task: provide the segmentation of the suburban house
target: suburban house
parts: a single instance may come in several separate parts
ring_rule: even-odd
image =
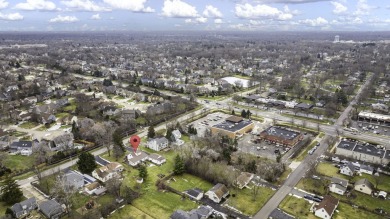
[[[170,217],[170,219],[206,219],[210,217],[213,211],[213,210],[211,207],[202,205],[198,209],[194,209],[188,212],[181,210],[176,210]]]
[[[94,182],[92,183],[91,183],[86,186],[85,187],[84,191],[89,195],[94,195],[98,196],[103,194],[107,191],[105,187],[103,186],[98,182]]]
[[[136,153],[132,152],[127,155],[126,158],[130,166],[136,166],[145,161],[148,159],[148,154],[146,152],[139,150],[138,149]]]
[[[340,173],[344,175],[351,176],[353,176],[355,172],[355,167],[352,163],[348,162],[348,163],[340,167]]]
[[[106,165],[96,169],[92,172],[92,176],[101,181],[101,182],[105,182],[114,177],[119,176],[119,174],[122,170],[123,172],[123,166],[120,164],[116,162],[113,162]]]
[[[42,202],[39,206],[39,208],[43,215],[50,219],[59,219],[64,212],[64,210],[60,204],[56,201],[53,199],[54,200],[50,200]]]
[[[368,165],[366,165],[362,164],[361,166],[360,164],[360,173],[365,173],[371,175],[373,175],[374,169],[372,166]]]
[[[242,189],[248,185],[253,178],[254,176],[254,174],[246,172],[242,172],[237,178],[235,182],[236,187],[239,187],[237,188]]]
[[[42,124],[50,124],[55,122],[56,120],[56,118],[54,114],[46,113],[41,113],[38,118],[38,121]]]
[[[74,171],[69,171],[69,172],[65,174],[63,180],[64,178],[65,186],[69,189],[73,189],[78,190],[83,187],[84,187],[84,179],[83,175]]]
[[[156,151],[160,151],[168,147],[168,139],[164,138],[166,137],[162,137],[160,138],[156,138],[152,139],[147,142],[147,147],[151,149]]]
[[[38,205],[35,197],[33,197],[19,203],[14,204],[11,208],[12,213],[13,211],[13,216],[16,218],[22,218],[28,215],[29,215],[30,212],[38,208]]]
[[[181,140],[181,138],[182,136],[180,131],[178,130],[174,130],[173,129],[171,138],[174,143],[175,141],[175,144],[179,145],[179,146],[185,143],[183,142],[185,141]]]
[[[157,165],[161,165],[166,162],[166,159],[162,156],[158,154],[150,154],[147,159],[148,160],[153,163]]]
[[[226,198],[229,194],[229,190],[227,188],[224,184],[219,183],[214,186],[208,191],[205,194],[207,197],[216,203],[220,203],[222,200],[222,199]]]
[[[332,196],[328,195],[325,195],[323,199],[318,205],[314,207],[314,210],[315,216],[325,219],[330,219],[333,215],[339,203],[339,200]]]
[[[10,148],[10,153],[13,154],[20,154],[26,156],[30,156],[32,153],[33,142],[31,141],[16,141],[12,143],[11,144],[9,148]]]
[[[72,133],[66,133],[55,137],[50,141],[49,142],[49,146],[52,151],[61,151],[68,148],[73,148],[73,145],[74,137]]]
[[[195,189],[191,189],[184,192],[187,195],[191,198],[195,200],[199,200],[198,201],[202,199],[204,194],[204,193],[201,189],[197,188],[193,188]]]
[[[363,178],[355,182],[354,188],[355,190],[366,194],[371,195],[374,189],[374,188],[373,184],[369,181],[367,179]]]
[[[347,189],[348,185],[348,180],[340,179],[341,178],[332,177],[331,180],[331,182],[329,186],[329,191],[340,195],[344,195]]]

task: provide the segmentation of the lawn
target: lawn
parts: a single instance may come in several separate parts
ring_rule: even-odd
[[[69,105],[63,108],[63,111],[68,112],[74,112],[76,109],[77,105],[75,103],[71,103],[71,105]]]
[[[332,165],[331,163],[326,163],[322,162],[318,164],[316,170],[319,174],[331,177],[336,177],[349,180],[352,178],[345,175],[343,175],[338,173],[339,170],[340,169]]]
[[[311,178],[302,178],[299,182],[296,187],[297,187],[311,193],[322,195],[325,195],[326,193],[326,188],[329,183],[327,180],[319,180]]]
[[[30,168],[34,165],[34,157],[32,156],[13,155],[8,155],[4,165],[14,171],[16,170],[20,170]]]
[[[184,174],[180,176],[174,176],[175,181],[173,180],[169,180],[169,184],[167,181],[167,185],[168,185],[177,190],[182,192],[192,188],[199,188],[203,190],[203,191],[207,191],[214,186],[210,183],[198,177],[188,174]]]
[[[332,218],[337,219],[359,219],[363,218],[374,219],[379,219],[384,217],[382,217],[377,215],[360,209],[354,208],[353,207],[349,205],[344,203],[340,203],[336,211],[336,212]]]
[[[272,184],[278,185],[281,185],[287,178],[292,171],[292,169],[287,167],[286,169],[278,179],[277,181]]]
[[[316,219],[317,217],[309,211],[311,206],[311,204],[307,201],[302,198],[297,198],[293,196],[288,196],[280,203],[279,208],[281,209],[289,214],[293,215],[300,219]]]
[[[261,208],[272,196],[272,195],[276,192],[271,189],[267,187],[259,187],[258,193],[256,198],[254,202],[253,197],[253,190],[248,188],[243,189],[241,190],[237,188],[231,188],[230,191],[230,196],[226,203],[230,206],[231,206],[237,209],[247,215],[253,215],[257,213]]]
[[[126,218],[143,219],[153,219],[153,217],[152,217],[146,213],[131,205],[127,205],[120,209],[119,209],[109,216],[107,217],[110,219],[121,219]]]
[[[39,125],[38,123],[32,122],[26,122],[22,124],[18,127],[26,129],[31,129]]]
[[[383,174],[381,174],[380,177],[381,182],[378,185],[378,189],[381,190],[388,191],[386,192],[390,193],[390,176]],[[353,177],[352,182],[355,182],[360,179],[365,178],[369,180],[374,186],[376,185],[375,182],[375,178],[377,178],[376,176],[365,174],[363,172],[362,176],[354,176],[354,179]]]
[[[57,119],[60,119],[71,115],[68,113],[58,113],[55,115]]]
[[[6,210],[8,207],[12,207],[11,206],[7,206],[4,202],[0,202],[0,216],[6,215],[5,214]]]
[[[319,141],[312,141],[312,143],[308,146],[306,146],[305,150],[301,151],[300,153],[295,160],[296,161],[300,161],[304,160],[304,159],[308,153],[308,151],[314,147],[318,142]]]
[[[148,176],[144,183],[141,184],[139,191],[141,193],[141,197],[135,200],[132,205],[141,212],[148,212],[149,215],[154,218],[168,218],[176,210],[181,209],[186,211],[197,208],[197,204],[187,199],[182,200],[180,195],[175,194],[170,192],[162,191],[158,191],[155,182],[159,179],[158,175],[161,174],[168,175],[172,173],[174,162],[174,158],[177,154],[173,151],[166,152],[158,152],[167,159],[167,163],[166,163],[161,166],[149,165],[147,169],[148,171]],[[132,187],[130,188],[135,188],[136,184],[135,180],[138,176],[138,170],[129,166],[125,164],[124,166],[125,170],[123,173],[124,177],[123,185]],[[112,160],[113,158],[106,155],[102,157]],[[124,214],[128,214],[128,210],[121,211]],[[115,217],[120,218],[120,216],[116,216],[116,214],[123,214],[121,213],[114,213]]]

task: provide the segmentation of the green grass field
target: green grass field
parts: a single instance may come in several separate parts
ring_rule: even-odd
[[[369,219],[379,219],[384,218],[380,216],[363,210],[355,208],[349,205],[344,203],[340,203],[335,213],[332,218],[337,219],[360,219],[364,218]]]
[[[321,195],[325,195],[326,193],[326,187],[328,186],[329,182],[326,180],[320,180],[309,178],[302,178],[296,186],[297,187],[311,193],[313,193]]]
[[[352,178],[345,175],[343,175],[338,173],[339,170],[340,169],[332,165],[334,164],[328,163],[324,163],[322,162],[318,164],[316,170],[319,174],[331,177],[336,177],[349,180]]]
[[[203,190],[203,191],[207,191],[214,186],[210,183],[198,177],[188,174],[184,174],[180,176],[177,176],[171,177],[175,179],[175,181],[171,179],[166,184],[177,190],[182,192],[193,188],[199,188]]]
[[[276,192],[271,189],[267,187],[259,187],[258,193],[255,200],[253,198],[253,190],[248,188],[245,188],[241,190],[237,188],[231,189],[230,190],[230,196],[226,203],[230,206],[231,206],[237,209],[247,215],[253,215],[257,213],[261,208],[272,196],[272,195]]]
[[[121,219],[125,218],[138,219],[152,219],[154,218],[147,213],[146,213],[131,205],[127,205],[120,209],[119,209],[113,214],[107,217],[110,219]]]
[[[31,129],[39,125],[38,123],[32,122],[26,122],[22,124],[18,127],[26,129]]]
[[[32,156],[13,155],[12,155],[8,155],[4,165],[14,171],[15,170],[20,170],[28,168],[31,168],[34,164],[34,157]]]
[[[295,218],[302,219],[316,219],[317,217],[313,214],[309,212],[311,204],[302,198],[297,198],[293,196],[288,196],[280,203],[279,208],[291,215],[293,215],[297,217]]]

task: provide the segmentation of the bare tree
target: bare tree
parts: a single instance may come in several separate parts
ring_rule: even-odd
[[[256,201],[257,199],[260,188],[260,186],[257,182],[253,182],[252,193],[252,201]]]
[[[33,170],[36,175],[37,175],[39,181],[41,181],[42,177],[42,175],[41,173],[45,164],[46,163],[50,163],[51,158],[50,149],[46,143],[42,142],[40,142],[40,143],[34,146],[33,149],[34,165],[35,163]]]
[[[68,213],[70,212],[70,209],[72,205],[72,199],[76,193],[78,191],[68,182],[67,182],[66,178],[63,172],[59,172],[61,173],[58,175],[54,185],[51,189],[50,193],[57,199],[60,203],[64,204],[66,208]]]
[[[119,198],[121,194],[120,192],[122,184],[122,180],[120,180],[119,176],[116,176],[110,179],[106,182],[106,186],[108,193],[109,193],[117,198]]]

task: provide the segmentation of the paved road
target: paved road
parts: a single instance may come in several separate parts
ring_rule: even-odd
[[[343,112],[340,116],[335,124],[337,126],[341,126],[343,125],[343,121],[347,118],[348,118],[350,112],[351,112],[353,105],[357,104],[357,103],[360,99],[362,92],[366,86],[370,83],[373,77],[373,75],[372,74],[360,88],[355,96],[352,101],[351,100],[348,106]]]

